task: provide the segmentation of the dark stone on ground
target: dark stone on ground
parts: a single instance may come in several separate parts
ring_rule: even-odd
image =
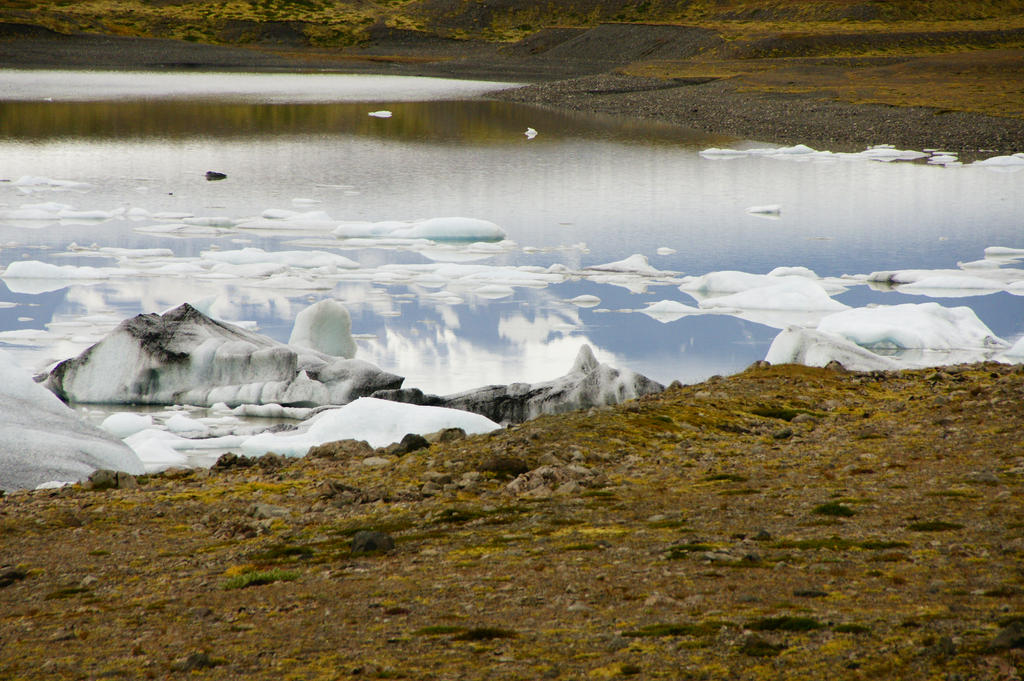
[[[353,537],[351,543],[351,552],[354,554],[362,554],[380,552],[389,552],[395,548],[395,543],[391,536],[385,533],[377,531],[359,531]]]
[[[987,647],[988,651],[993,651],[1024,648],[1024,621],[1017,620],[1011,623],[1002,629],[989,643]]]

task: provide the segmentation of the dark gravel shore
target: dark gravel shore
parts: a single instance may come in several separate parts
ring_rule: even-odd
[[[672,81],[611,74],[603,74],[532,85],[498,94],[501,99],[576,110],[637,117],[671,123],[711,133],[726,134],[748,139],[783,144],[802,144],[835,151],[854,151],[882,143],[910,149],[940,149],[959,152],[967,158],[1024,151],[1024,120],[920,107],[906,107],[826,101],[805,95],[742,91],[726,79],[691,85],[682,80],[671,87]]]
[[[40,29],[35,34],[24,27],[17,31],[0,29],[0,68],[52,68],[157,70],[304,71],[432,76],[526,82],[531,85],[495,94],[499,99],[580,111],[636,117],[678,125],[710,133],[779,144],[802,144],[835,151],[856,151],[875,144],[893,144],[902,148],[958,151],[965,159],[1024,151],[1024,120],[932,108],[849,103],[822,99],[814,95],[745,90],[737,80],[668,80],[595,72],[614,66],[589,60],[542,59],[499,46],[465,41],[436,40],[423,44],[392,38],[370,49],[345,52],[297,48],[277,49],[216,46],[165,40],[92,35],[64,36]]]

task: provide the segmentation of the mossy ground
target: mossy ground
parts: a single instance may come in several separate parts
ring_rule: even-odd
[[[79,486],[0,497],[0,573],[15,575],[0,588],[0,677],[8,679],[160,678],[257,679],[607,679],[623,677],[678,679],[860,679],[1014,679],[1024,672],[1024,651],[986,648],[1002,625],[1024,616],[1024,410],[1024,371],[996,364],[888,374],[852,374],[792,366],[760,368],[621,405],[554,417],[408,454],[381,470],[347,459],[300,458],[281,467],[171,472],[146,479],[137,490],[88,491]],[[495,455],[519,457],[531,467],[562,459],[603,475],[604,485],[514,497],[486,464]],[[390,532],[398,544],[391,553],[354,556],[347,546],[360,528]],[[376,502],[336,504],[321,494],[328,479],[361,488]],[[419,491],[432,472],[471,481],[429,497]],[[288,576],[245,588],[224,588],[247,573]],[[814,510],[828,504],[852,509],[853,515],[824,515]],[[791,410],[815,415],[811,419],[779,420]],[[252,514],[255,502],[274,509],[269,518]],[[786,439],[772,437],[782,423],[794,432]]]

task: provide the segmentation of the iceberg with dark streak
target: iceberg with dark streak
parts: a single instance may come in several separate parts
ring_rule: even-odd
[[[342,405],[378,390],[400,388],[404,378],[386,372],[365,361],[335,357],[311,349],[290,346],[242,328],[209,318],[187,303],[163,314],[142,314],[121,323],[114,331],[78,356],[58,364],[45,379],[45,386],[66,402],[121,404],[188,404],[208,407],[220,402],[231,406],[273,404],[307,407]]]
[[[615,405],[625,401],[664,390],[664,386],[642,375],[626,369],[618,369],[598,362],[589,346],[583,344],[568,374],[550,381],[531,384],[521,383],[488,386],[442,397],[423,393],[417,389],[387,390],[375,393],[373,397],[414,404],[452,408],[480,414],[500,424],[520,423],[545,414],[555,414],[592,407]]]

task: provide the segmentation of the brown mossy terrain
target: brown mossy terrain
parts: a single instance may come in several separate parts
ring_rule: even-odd
[[[0,679],[175,678],[244,679],[624,679],[1013,679],[1024,673],[1024,412],[1024,370],[1004,365],[982,364],[916,371],[863,374],[792,366],[760,367],[617,406],[542,418],[491,434],[441,442],[400,456],[344,443],[320,448],[302,460],[262,459],[258,465],[172,472],[141,478],[137,489],[91,490],[79,486],[0,497]],[[391,552],[357,553],[350,546],[359,530],[383,531],[396,541]]]

